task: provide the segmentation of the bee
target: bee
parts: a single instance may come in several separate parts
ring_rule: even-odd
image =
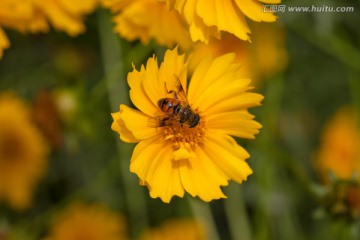
[[[200,122],[200,118],[199,114],[192,110],[187,100],[186,94],[182,85],[178,77],[174,74],[170,84],[173,86],[174,90],[168,90],[165,82],[165,88],[168,94],[173,94],[173,98],[168,97],[159,99],[157,105],[163,114],[159,116],[149,118],[148,126],[153,127],[158,127],[171,126],[177,124],[185,125],[190,128],[196,127]]]

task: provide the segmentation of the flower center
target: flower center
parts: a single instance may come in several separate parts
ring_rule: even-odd
[[[13,136],[15,135],[8,133],[10,134],[5,134],[0,141],[0,160],[6,161],[12,161],[18,159],[19,155],[21,155],[22,150],[21,148],[22,144],[21,141],[18,136]]]
[[[184,146],[189,146],[193,148],[199,143],[203,141],[203,138],[205,134],[205,128],[204,123],[202,120],[197,127],[191,128],[183,124],[177,123],[175,123],[169,126],[164,127],[163,135],[165,140],[171,141],[174,150],[177,150]]]

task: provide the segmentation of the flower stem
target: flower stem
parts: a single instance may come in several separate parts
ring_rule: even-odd
[[[120,104],[130,105],[128,93],[128,87],[126,81],[126,75],[124,71],[124,67],[122,41],[113,33],[110,14],[104,10],[100,10],[98,13],[98,20],[99,34],[106,81],[110,105],[113,112],[118,111]],[[122,173],[123,182],[125,190],[126,206],[129,215],[130,235],[132,239],[137,237],[139,233],[148,226],[148,220],[146,204],[143,190],[139,186],[137,178],[129,172],[129,159],[130,159],[133,146],[129,144],[118,141],[117,144],[117,149],[120,161],[120,166]]]
[[[277,189],[286,189],[291,192],[291,182],[278,181],[279,177],[285,174],[285,168],[293,174],[296,180],[303,184],[303,188],[311,192],[311,183],[306,172],[306,169],[298,163],[291,153],[283,150],[278,147],[277,131],[280,114],[284,87],[283,84],[283,78],[280,73],[278,76],[274,76],[267,85],[262,113],[262,120],[263,128],[257,140],[259,155],[254,164],[255,179],[257,186],[258,192],[256,196],[257,202],[255,208],[255,221],[254,225],[255,239],[268,239],[271,232],[276,232],[281,236],[287,236],[283,239],[302,239],[302,234],[297,228],[296,210],[294,206],[287,195]],[[299,146],[304,143],[299,142]]]
[[[219,234],[218,234],[216,225],[213,218],[211,210],[209,204],[201,201],[197,199],[190,198],[188,198],[190,206],[195,218],[204,225],[207,234],[205,239],[210,240],[220,240]]]
[[[231,239],[236,240],[251,240],[252,236],[250,226],[247,215],[243,199],[244,199],[240,186],[234,183],[230,183],[224,191],[229,198],[224,200],[225,210],[229,225],[231,237]]]
[[[351,71],[349,71],[348,81],[349,87],[351,94],[352,98],[352,102],[357,115],[358,119],[360,119],[360,83],[359,78],[360,80],[360,76],[359,72]],[[360,127],[360,122],[358,122],[358,127]]]

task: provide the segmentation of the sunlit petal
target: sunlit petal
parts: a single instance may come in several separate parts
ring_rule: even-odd
[[[23,100],[11,93],[2,93],[0,96],[0,200],[4,200],[11,206],[16,209],[21,210],[29,207],[35,187],[38,182],[43,176],[46,170],[47,164],[46,157],[48,153],[48,147],[40,131],[33,122],[30,113],[30,109]]]
[[[141,141],[139,139],[135,138],[131,131],[129,131],[125,125],[125,124],[121,116],[120,112],[116,112],[116,113],[111,114],[114,120],[110,128],[120,134],[120,139],[125,142],[133,143]]]
[[[225,198],[226,197],[223,193],[220,187],[228,185],[228,177],[221,172],[214,163],[212,159],[208,157],[200,147],[195,149],[196,158],[190,158],[185,160],[181,160],[179,164],[180,174],[182,183],[184,188],[190,195],[194,196],[199,196],[202,200],[206,201],[210,201],[213,199]]]
[[[148,122],[149,116],[146,115],[141,112],[128,107],[125,105],[120,105],[120,117],[124,123],[125,126],[128,131],[130,131],[135,138],[141,140],[153,137],[154,136],[159,134],[158,130],[156,128],[152,128],[148,126]]]
[[[247,17],[255,21],[262,21],[271,22],[276,21],[276,17],[271,13],[262,11],[262,6],[258,0],[224,0],[220,1],[214,0],[162,0],[165,1],[170,9],[175,9],[183,15],[189,25],[191,38],[194,42],[199,40],[203,42],[208,43],[211,37],[221,38],[219,32],[225,32],[230,33],[243,40],[250,40],[249,35],[251,32],[247,23],[246,18]],[[265,0],[262,2],[276,3],[279,1],[277,0]]]
[[[140,142],[135,148],[130,169],[132,172],[136,172],[142,181],[146,183],[149,189],[152,198],[161,198],[165,202],[170,202],[172,196],[176,195],[182,197],[184,194],[184,190],[180,180],[179,169],[179,162],[173,160],[173,153],[171,145],[164,145],[164,142],[157,137]]]
[[[226,112],[218,113],[211,115],[206,119],[208,128],[213,130],[213,129],[218,131],[222,134],[226,134],[238,137],[244,138],[248,138],[252,139],[256,137],[254,135],[258,133],[261,126],[260,124],[253,120],[254,116],[245,111],[236,111],[234,112]]]
[[[189,49],[191,46],[191,41],[189,32],[187,29],[188,27],[185,21],[180,15],[178,11],[169,11],[169,10],[165,3],[157,0],[123,0],[119,1],[107,0],[103,0],[103,6],[110,9],[115,16],[113,19],[116,25],[115,27],[115,31],[124,38],[130,41],[140,40],[144,44],[148,44],[152,38],[159,44],[171,47],[178,45],[183,49]]]
[[[262,9],[262,5],[258,2],[254,0],[235,0],[235,1],[237,5],[246,16],[255,21],[262,21],[271,22],[276,21],[276,17],[270,12],[264,12]]]
[[[3,54],[3,50],[10,47],[10,43],[5,33],[1,27],[0,28],[0,59],[2,58]]]
[[[157,112],[159,115],[159,111],[157,105],[152,101],[151,100],[147,94],[147,92],[144,88],[143,82],[145,78],[145,68],[142,66],[139,72],[134,67],[133,71],[129,73],[127,79],[128,79],[128,83],[130,87],[130,93],[129,93],[131,100],[136,107],[144,113],[150,116],[154,116]]]
[[[239,183],[243,182],[253,172],[249,166],[244,160],[250,157],[250,156],[245,149],[238,145],[234,139],[226,135],[221,135],[215,132],[210,132],[210,130],[206,138],[206,144],[203,145],[204,152],[206,152],[213,160],[219,169],[231,179]]]

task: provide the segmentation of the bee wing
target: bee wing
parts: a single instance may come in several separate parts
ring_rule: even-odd
[[[188,102],[187,99],[185,90],[179,78],[176,74],[173,74],[170,80],[168,80],[168,84],[166,84],[166,89],[168,93],[173,93],[175,94],[175,98],[179,99],[181,101]]]
[[[155,117],[149,117],[148,119],[147,126],[152,127],[150,128],[154,128],[166,126],[167,122],[168,119],[169,121],[169,116],[165,114],[162,114],[164,115],[160,115]]]

